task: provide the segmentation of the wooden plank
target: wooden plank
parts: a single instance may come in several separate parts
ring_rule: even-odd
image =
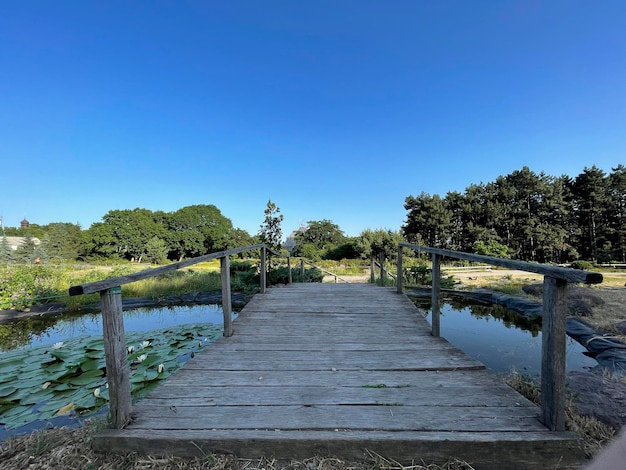
[[[141,401],[137,408],[139,412],[145,407],[170,406],[175,399],[177,406],[269,406],[300,405],[305,406],[328,405],[370,405],[395,404],[403,406],[435,406],[499,407],[503,406],[532,408],[537,413],[536,406],[527,400],[513,395],[507,387],[490,387],[471,385],[456,388],[454,393],[449,393],[440,386],[427,384],[418,388],[405,385],[398,387],[382,387],[378,384],[350,387],[340,385],[328,386],[306,386],[284,385],[278,394],[276,387],[265,385],[264,381],[259,381],[252,392],[238,385],[229,387],[228,391],[221,387],[211,387],[190,383],[185,384],[185,397],[181,397],[179,386],[161,387],[147,398]]]
[[[425,371],[416,372],[408,371],[342,371],[338,373],[332,370],[318,371],[280,371],[273,368],[264,370],[248,371],[211,371],[206,380],[199,379],[198,371],[186,366],[195,361],[196,357],[174,375],[175,380],[168,380],[161,384],[153,393],[164,387],[179,387],[183,389],[201,384],[208,387],[222,387],[234,386],[247,387],[270,386],[280,387],[296,384],[300,386],[342,386],[347,387],[384,386],[389,389],[409,386],[418,391],[424,386],[435,387],[455,394],[454,389],[463,391],[466,387],[483,387],[485,391],[485,403],[489,402],[488,393],[491,388],[500,390],[504,387],[514,397],[522,397],[487,370]]]
[[[289,460],[298,456],[311,457],[310,449],[315,449],[318,455],[338,455],[349,460],[369,460],[372,452],[388,457],[392,456],[400,463],[411,467],[416,462],[427,461],[443,465],[453,456],[483,470],[500,470],[504,468],[519,470],[556,469],[578,469],[584,460],[580,447],[569,433],[526,432],[522,433],[476,432],[426,432],[414,431],[398,432],[376,431],[299,431],[283,432],[272,430],[248,430],[244,432],[224,430],[178,430],[174,431],[129,429],[124,431],[106,430],[100,432],[101,438],[94,441],[94,447],[99,451],[124,453],[130,451],[143,451],[158,456],[176,455],[205,456],[215,449],[255,459],[270,455],[282,460]]]
[[[450,412],[443,412],[443,407],[419,406],[266,406],[229,406],[213,407],[189,406],[170,405],[165,407],[147,406],[137,410],[137,417],[133,422],[133,428],[166,429],[268,429],[295,430],[305,429],[318,430],[349,429],[400,431],[416,430],[425,431],[473,431],[477,432],[490,431],[515,432],[526,431],[538,431],[546,428],[538,421],[538,408],[518,407],[450,407]]]
[[[266,351],[261,354],[257,351],[242,351],[235,354],[224,355],[221,349],[218,353],[214,348],[203,355],[203,361],[194,361],[185,366],[190,369],[203,370],[250,370],[274,368],[280,370],[416,370],[480,369],[485,368],[483,364],[465,355],[457,349],[448,348],[444,357],[438,349],[423,349],[419,355],[398,354],[393,351],[380,351],[375,354],[359,351],[325,351],[323,355],[311,353],[307,351]]]

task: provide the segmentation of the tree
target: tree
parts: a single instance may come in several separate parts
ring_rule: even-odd
[[[162,264],[166,262],[167,258],[168,250],[166,242],[160,238],[156,236],[150,239],[146,245],[145,252],[145,257],[146,261],[156,264]]]
[[[310,243],[320,250],[327,250],[342,243],[345,239],[345,235],[338,226],[331,221],[325,219],[320,221],[308,221],[306,228],[296,233],[296,239],[303,243]]]
[[[430,196],[428,193],[422,192],[418,197],[408,196],[405,200],[404,208],[409,211],[406,221],[402,228],[403,235],[410,241],[415,242],[418,236],[427,245],[431,247],[447,248],[451,240],[452,230],[453,226],[452,221],[452,212],[447,208],[445,203],[439,195]]]
[[[2,236],[0,240],[0,263],[4,263],[4,264],[8,263],[13,260],[13,253],[11,248],[6,237],[7,236]]]
[[[609,205],[607,180],[604,172],[594,165],[590,168],[585,167],[583,173],[576,177],[573,184],[574,206],[578,224],[581,230],[581,238],[579,242],[582,256],[586,259],[596,260],[598,255],[598,249],[602,247],[607,240],[606,216]]]
[[[139,208],[131,210],[113,210],[108,212],[103,218],[103,222],[112,227],[112,233],[116,243],[116,251],[120,256],[130,260],[140,262],[144,252],[146,244],[152,237],[162,235],[163,227],[156,223],[151,210]]]
[[[612,244],[614,248],[614,257],[622,263],[626,262],[626,166],[619,164],[616,168],[612,168],[612,172],[608,178],[608,187],[609,191],[610,207],[608,215],[609,219],[608,223],[611,231],[610,236]]]
[[[74,260],[78,257],[81,243],[81,229],[80,225],[68,223],[52,223],[48,225],[47,232],[42,240],[41,247],[50,258],[55,258],[69,260]]]
[[[399,243],[405,241],[400,233],[382,229],[365,229],[359,236],[356,245],[358,251],[363,259],[377,258],[382,252],[387,259],[395,259],[397,255],[397,248]]]
[[[233,229],[231,220],[223,216],[218,208],[213,205],[193,205],[181,208],[167,217],[168,243],[173,254],[179,259],[198,256],[208,253],[227,249]]]
[[[269,199],[264,214],[264,221],[261,225],[258,234],[261,243],[265,243],[268,247],[275,251],[279,250],[281,246],[282,234],[281,224],[283,220],[283,216],[280,212],[280,209]]]
[[[18,247],[15,253],[15,259],[19,262],[28,263],[34,261],[34,254],[36,246],[32,236],[28,233],[24,239],[23,244]]]

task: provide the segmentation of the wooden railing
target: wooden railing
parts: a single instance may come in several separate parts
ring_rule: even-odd
[[[551,430],[562,431],[565,427],[565,379],[566,369],[565,365],[566,345],[566,311],[565,296],[568,282],[591,284],[602,283],[603,276],[599,273],[547,265],[538,264],[442,249],[426,247],[401,242],[398,247],[397,268],[397,293],[403,293],[403,278],[402,257],[404,248],[432,254],[432,336],[440,336],[440,269],[442,257],[447,257],[492,265],[517,270],[530,272],[544,275],[543,288],[542,343],[541,387],[541,415],[543,424]]]
[[[109,403],[110,409],[111,427],[121,429],[130,421],[131,409],[130,371],[127,359],[122,304],[122,285],[157,276],[213,259],[220,259],[220,264],[222,291],[222,305],[224,321],[223,336],[232,337],[232,308],[229,255],[260,249],[260,292],[265,294],[267,281],[267,265],[266,260],[268,251],[280,257],[287,257],[288,267],[290,268],[290,257],[272,250],[263,243],[209,254],[164,266],[148,269],[131,274],[70,287],[69,296],[99,293],[101,301],[106,370],[110,398]],[[291,268],[289,270],[289,282],[291,282]]]

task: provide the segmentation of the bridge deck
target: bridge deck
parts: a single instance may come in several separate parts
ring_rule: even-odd
[[[549,432],[539,421],[539,409],[507,386],[481,364],[445,341],[431,336],[429,325],[406,296],[396,294],[393,289],[361,284],[296,284],[255,296],[234,322],[234,337],[221,339],[200,353],[133,408],[134,421],[123,430],[104,430],[95,438],[95,448],[119,452],[135,451],[153,455],[196,455],[202,452],[233,452],[244,459],[270,455],[279,459],[304,458],[316,455],[336,455],[348,459],[364,459],[366,449],[399,461],[445,462],[450,457],[464,459],[478,468],[557,468],[578,468],[582,454],[573,434]]]

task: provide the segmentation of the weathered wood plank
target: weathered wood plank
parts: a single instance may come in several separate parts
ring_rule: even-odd
[[[213,407],[170,405],[166,407],[147,406],[137,410],[137,417],[133,422],[133,428],[164,429],[265,429],[298,430],[302,429],[321,430],[344,429],[403,431],[411,430],[430,431],[500,431],[505,432],[538,431],[546,428],[539,422],[539,410],[535,407],[434,407],[382,405],[378,406],[230,406]]]
[[[416,461],[425,461],[443,464],[452,456],[461,459],[482,470],[523,469],[578,469],[582,462],[580,447],[570,433],[527,432],[523,433],[476,432],[430,432],[412,431],[398,432],[376,431],[297,431],[283,432],[272,430],[248,430],[244,432],[224,430],[178,430],[174,431],[129,429],[124,431],[106,430],[100,432],[100,439],[94,441],[94,447],[101,451],[122,453],[132,451],[146,452],[158,456],[176,455],[203,456],[217,449],[223,452],[244,454],[248,458],[254,459],[270,455],[278,459],[289,460],[298,455],[311,457],[311,448],[318,455],[338,455],[351,460],[367,460],[371,455],[368,451],[392,458],[409,466]]]
[[[254,394],[240,386],[233,386],[226,390],[222,387],[208,387],[191,382],[186,384],[183,398],[179,386],[161,387],[138,405],[139,413],[145,407],[170,406],[174,399],[177,406],[271,406],[298,405],[306,406],[327,405],[368,405],[395,404],[405,406],[422,406],[435,407],[439,406],[496,407],[506,406],[511,407],[530,407],[536,412],[536,406],[522,397],[514,397],[507,387],[490,387],[471,385],[456,388],[457,393],[449,394],[442,386],[426,384],[418,388],[405,385],[398,387],[382,387],[380,383],[354,387],[338,386],[298,386],[290,385],[282,386],[280,392],[273,386],[255,386]]]

